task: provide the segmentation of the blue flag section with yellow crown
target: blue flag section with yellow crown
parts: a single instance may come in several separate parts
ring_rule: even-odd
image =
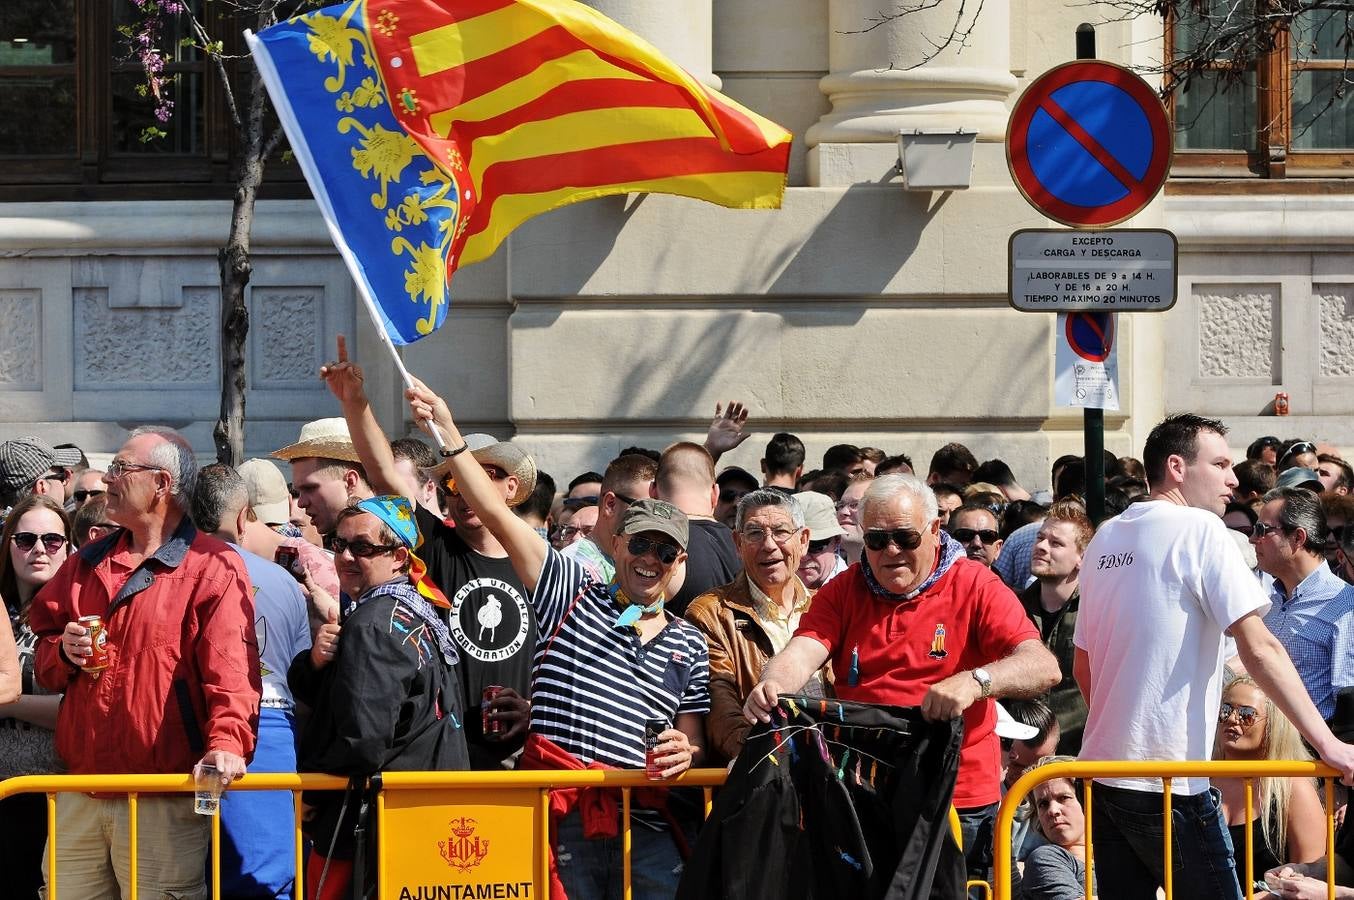
[[[435,165],[397,121],[374,60],[360,2],[309,13],[248,37],[250,45],[296,155],[326,219],[335,242],[354,276],[362,280],[393,343],[405,345],[426,336],[441,326],[447,312],[447,259],[461,216],[461,201],[453,176]]]

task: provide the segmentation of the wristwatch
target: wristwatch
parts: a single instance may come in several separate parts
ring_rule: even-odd
[[[975,681],[979,684],[982,698],[988,698],[992,696],[992,681],[990,676],[985,669],[979,667],[972,670],[971,675]]]

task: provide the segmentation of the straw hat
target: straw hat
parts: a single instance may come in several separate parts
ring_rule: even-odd
[[[507,499],[507,506],[512,507],[519,505],[529,497],[535,488],[537,477],[537,469],[533,458],[511,442],[499,441],[490,435],[477,433],[463,436],[475,459],[483,466],[494,466],[517,478],[517,488]],[[451,475],[451,460],[445,460],[431,472],[440,483]]]
[[[271,455],[275,458],[288,461],[306,458],[326,458],[355,463],[361,462],[353,444],[346,421],[340,417],[312,421],[303,425],[297,442],[277,450]]]

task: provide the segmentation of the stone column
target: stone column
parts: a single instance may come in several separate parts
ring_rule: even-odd
[[[707,86],[719,89],[722,81],[712,72],[712,0],[581,0],[586,4],[647,40]]]
[[[951,0],[935,8],[904,15],[865,31],[878,18],[881,7],[877,0],[829,0],[829,73],[819,84],[833,106],[807,133],[810,184],[821,185],[880,181],[895,162],[897,137],[899,130],[977,130],[980,144],[977,156],[990,157],[981,144],[1001,146],[1007,123],[1006,100],[1018,85],[1010,70],[1010,12],[1008,3],[986,3],[973,21],[974,3],[968,3],[955,31],[959,0]],[[975,158],[975,183],[987,180],[979,175],[985,159]],[[952,44],[939,51],[936,46],[952,38]],[[1003,164],[997,180],[1006,180]],[[925,65],[910,68],[930,56]]]

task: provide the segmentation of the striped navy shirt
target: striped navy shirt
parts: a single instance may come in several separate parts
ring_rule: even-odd
[[[645,719],[663,719],[672,724],[680,713],[705,713],[710,710],[708,650],[703,635],[685,620],[673,618],[649,643],[642,644],[634,627],[614,625],[619,610],[606,586],[593,582],[583,566],[549,548],[531,601],[538,618],[540,637],[533,676],[531,730],[564,748],[585,763],[598,762],[620,768],[644,768],[643,732]]]

